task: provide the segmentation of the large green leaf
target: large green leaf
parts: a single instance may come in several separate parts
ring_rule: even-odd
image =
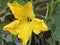
[[[56,13],[55,12],[55,17],[56,29],[54,26],[55,30],[56,31],[52,32],[52,35],[53,39],[58,40],[60,43],[60,4],[59,2]]]

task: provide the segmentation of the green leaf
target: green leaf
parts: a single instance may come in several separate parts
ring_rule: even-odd
[[[0,40],[2,40],[2,45],[7,45],[7,43],[4,39],[0,37]]]
[[[8,2],[12,2],[16,0],[0,0],[0,14],[5,12],[6,8],[7,8],[7,4]]]
[[[39,14],[35,11],[35,17],[39,19],[45,19],[45,16],[43,16]]]
[[[58,40],[60,43],[60,4],[59,2],[56,13],[55,14],[55,19],[56,27],[54,32],[52,32],[52,36],[54,40]]]
[[[10,0],[0,0],[0,12],[1,14],[4,10],[5,9],[7,8],[6,3]]]
[[[50,38],[47,39],[47,41],[49,45],[53,45],[51,36]]]
[[[0,20],[0,26],[1,24],[0,29],[0,35],[3,34],[9,33],[5,31],[4,32],[3,27],[11,21],[7,20],[6,20],[1,22]]]
[[[2,38],[0,36],[0,41],[1,39],[3,41],[3,45],[15,45],[17,44],[13,41],[11,42],[7,42]]]
[[[16,43],[14,42],[10,42],[6,45],[16,45]]]
[[[2,45],[2,40],[0,38],[0,45]]]
[[[24,5],[26,3],[22,0],[17,0],[15,1],[22,5]]]

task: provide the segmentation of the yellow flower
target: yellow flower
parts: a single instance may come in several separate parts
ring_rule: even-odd
[[[23,6],[20,5],[16,2],[12,3],[9,3],[7,4],[11,10],[14,15],[15,18],[18,18],[9,24],[3,27],[4,30],[8,30],[9,32],[15,35],[19,34],[18,35],[18,37],[22,39],[22,44],[25,45],[26,45],[27,42],[31,36],[32,32],[32,31],[36,34],[38,34],[43,31],[48,31],[48,28],[44,22],[44,20],[42,20],[35,18],[34,11],[33,13],[32,3],[30,2],[27,3]]]

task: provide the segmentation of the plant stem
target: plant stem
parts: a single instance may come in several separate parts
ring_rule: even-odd
[[[52,37],[51,35],[52,43],[52,45],[56,45],[55,41]]]
[[[38,7],[34,10],[43,10],[47,8],[47,7],[42,8]]]
[[[50,9],[49,14],[49,18],[51,18],[54,6],[53,3],[54,5],[54,0],[51,0]]]
[[[60,2],[60,0],[58,0],[53,3],[55,4],[57,3]]]
[[[33,3],[33,0],[30,1]]]
[[[54,38],[53,40],[53,45],[56,45]]]
[[[46,15],[45,19],[47,19],[49,7],[48,2],[47,4],[47,8]]]
[[[28,45],[31,45],[32,38],[32,34],[31,37],[29,41]]]

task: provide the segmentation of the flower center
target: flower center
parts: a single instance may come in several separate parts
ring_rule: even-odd
[[[30,18],[26,19],[30,22],[33,20]]]

